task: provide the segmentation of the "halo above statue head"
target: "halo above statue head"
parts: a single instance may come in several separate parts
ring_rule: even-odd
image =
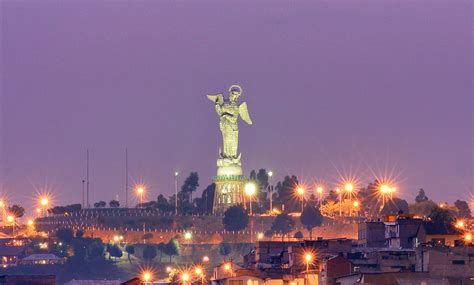
[[[228,91],[232,93],[233,92],[237,92],[239,96],[241,95],[242,91],[243,91],[241,86],[239,85],[233,84],[235,85],[232,85],[230,86]]]

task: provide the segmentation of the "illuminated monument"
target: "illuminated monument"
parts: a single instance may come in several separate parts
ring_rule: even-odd
[[[242,88],[237,85],[232,85],[229,89],[229,98],[225,100],[223,94],[212,95],[208,95],[207,98],[215,103],[215,109],[220,121],[219,123],[223,141],[223,148],[219,152],[219,157],[217,161],[217,174],[213,180],[216,185],[213,208],[213,213],[221,213],[230,206],[244,202],[244,186],[247,180],[243,173],[241,163],[241,153],[238,153],[238,134],[239,136],[238,121],[239,115],[248,125],[252,124],[248,111],[246,102],[238,105],[237,100],[242,92]]]

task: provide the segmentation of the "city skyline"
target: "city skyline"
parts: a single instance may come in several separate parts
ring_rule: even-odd
[[[36,3],[2,2],[2,71],[0,165],[3,192],[15,203],[20,203],[46,184],[60,204],[80,202],[82,181],[85,177],[86,149],[91,152],[91,202],[115,199],[117,193],[123,202],[125,179],[125,148],[128,148],[130,182],[145,182],[153,191],[152,200],[161,192],[167,196],[174,193],[174,171],[180,171],[180,182],[193,170],[200,174],[200,190],[209,185],[216,170],[215,160],[220,144],[218,126],[206,95],[226,91],[230,84],[241,84],[255,126],[241,128],[244,171],[247,176],[252,169],[267,168],[275,173],[274,183],[286,175],[297,175],[305,184],[322,179],[332,184],[338,181],[338,171],[358,177],[362,188],[374,177],[371,167],[377,175],[393,171],[403,199],[412,200],[421,187],[436,201],[469,200],[472,192],[472,119],[471,52],[468,2],[426,4],[421,2],[360,4],[341,1],[294,6],[282,2],[270,7],[261,2],[250,7],[226,4],[195,6],[187,11],[181,3],[108,3],[80,2],[65,4],[50,2]]]

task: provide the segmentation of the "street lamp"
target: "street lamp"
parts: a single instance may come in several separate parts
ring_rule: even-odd
[[[347,191],[349,194],[349,210],[350,208],[349,216],[352,216],[352,190],[353,192],[354,187],[352,183],[346,183],[344,187],[345,191]]]
[[[458,228],[463,229],[465,225],[465,224],[463,220],[460,220],[456,222],[456,228]]]
[[[262,240],[264,238],[264,234],[262,233],[258,233],[257,238],[258,240]]]
[[[319,199],[319,203],[320,205],[322,204],[322,200],[323,188],[322,186],[318,186],[316,189],[316,191],[318,194]]]
[[[339,195],[339,216],[342,216],[342,192],[340,188],[336,188],[336,191]]]
[[[273,186],[271,184],[271,179],[273,175],[273,173],[272,171],[268,171],[269,183],[269,188],[268,190],[270,198],[269,202],[270,202],[269,212],[271,216],[273,209]]]
[[[472,242],[472,235],[471,233],[467,233],[464,237],[465,242],[469,244]]]
[[[140,206],[143,207],[143,197],[145,190],[143,186],[138,186],[136,190],[136,191],[139,196],[140,202]]]
[[[296,190],[297,194],[301,197],[301,213],[303,212],[304,206],[304,200],[305,188],[301,186],[299,186]]]
[[[250,211],[250,215],[252,215],[253,214],[252,209],[252,199],[256,191],[256,187],[254,183],[250,182],[245,185],[245,189],[244,189],[247,196],[249,196]]]
[[[308,252],[309,253],[306,253],[304,257],[306,265],[306,275],[305,282],[306,284],[309,282],[307,282],[309,271],[309,266],[313,259],[313,254],[312,254]]]
[[[192,233],[190,232],[185,232],[184,234],[184,238],[187,242],[188,241],[192,239]]]
[[[208,263],[210,260],[211,259],[207,256],[203,256],[202,260],[204,264],[205,263]]]
[[[385,196],[391,192],[391,188],[387,185],[386,184],[382,184],[379,189],[382,196],[382,208],[384,208],[385,204]]]
[[[181,277],[181,278],[183,282],[183,284],[185,284],[190,280],[190,276],[189,273],[183,273]]]
[[[142,278],[143,276],[143,280],[145,284],[148,284],[151,280],[152,276],[150,272],[144,272]]]

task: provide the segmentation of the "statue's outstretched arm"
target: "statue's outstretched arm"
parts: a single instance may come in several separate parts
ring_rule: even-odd
[[[222,94],[212,95],[207,95],[207,98],[211,101],[212,101],[216,104],[222,105],[224,103],[223,94],[221,93]]]

